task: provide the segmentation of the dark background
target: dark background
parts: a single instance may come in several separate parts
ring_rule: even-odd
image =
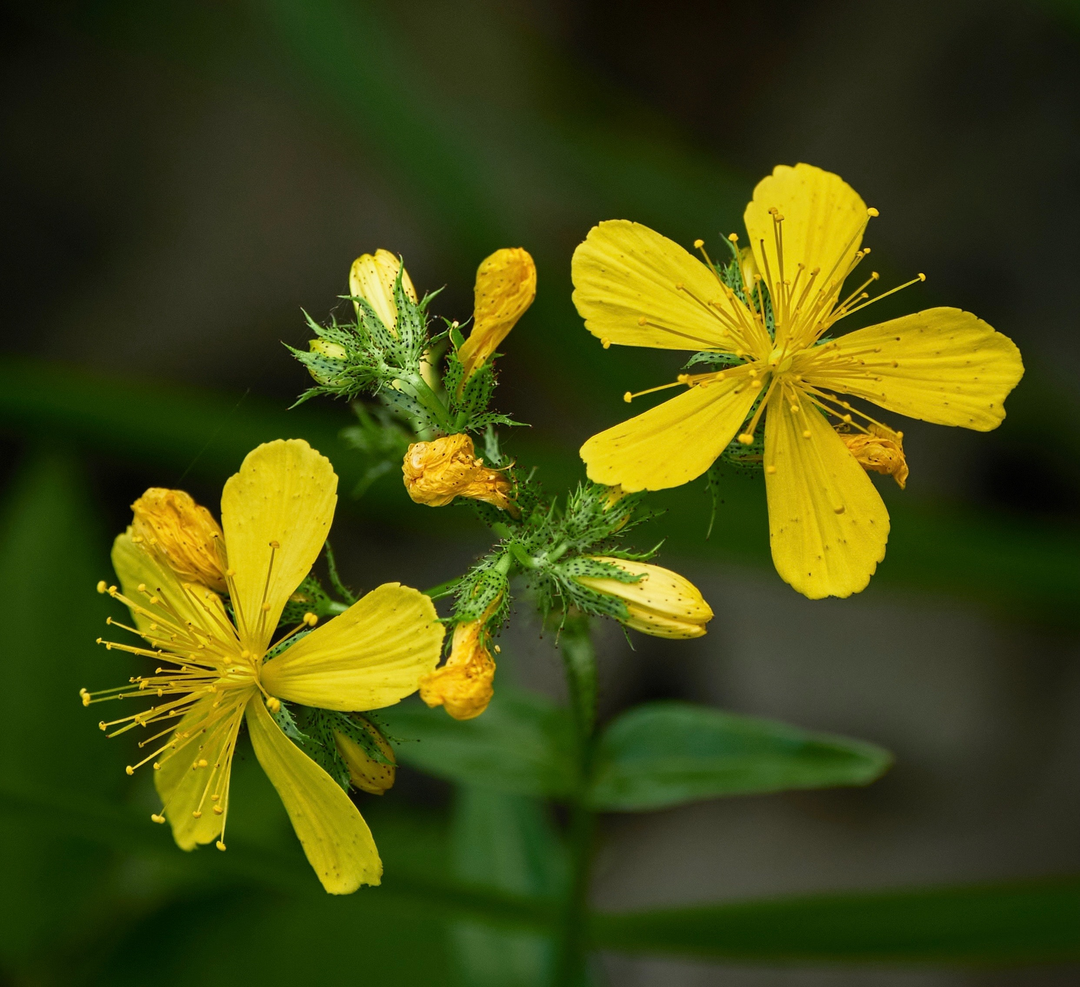
[[[74,806],[151,805],[147,780],[123,777],[124,741],[104,742],[74,691],[118,682],[127,670],[89,645],[108,611],[92,590],[131,502],[148,485],[184,486],[210,507],[249,446],[304,423],[330,439],[349,419],[344,405],[284,414],[305,380],[279,341],[304,345],[303,309],[326,318],[355,255],[381,246],[402,254],[418,289],[446,287],[436,310],[466,319],[476,264],[498,246],[526,246],[539,264],[539,300],[504,345],[499,406],[534,427],[510,442],[557,490],[582,474],[573,452],[588,435],[623,418],[622,391],[656,385],[676,362],[650,352],[600,349],[570,305],[569,255],[601,218],[635,218],[683,242],[737,230],[754,183],[776,164],[806,161],[839,173],[881,212],[868,237],[886,285],[927,273],[878,317],[942,303],[970,309],[1019,343],[1028,370],[1001,429],[986,435],[903,422],[912,477],[905,493],[883,488],[895,525],[889,554],[867,592],[848,601],[807,602],[782,584],[769,565],[762,489],[733,476],[709,542],[703,485],[663,497],[664,563],[693,577],[718,613],[707,638],[686,644],[602,634],[603,713],[649,697],[678,697],[872,740],[895,751],[898,766],[870,789],[734,799],[606,822],[594,897],[609,908],[832,890],[930,885],[1076,872],[1080,865],[1080,669],[1077,644],[1080,453],[1076,271],[1080,222],[1080,14],[1071,3],[988,1],[714,3],[518,0],[117,3],[7,3],[0,13],[0,216],[4,323],[0,369],[0,471],[5,485],[0,584],[10,623],[0,635],[0,781],[56,795],[54,811],[1,813],[0,984],[236,982],[444,982],[454,975],[454,936],[388,894],[347,911],[331,900],[262,890],[212,857],[148,847],[162,832],[118,837],[108,822],[55,827]],[[388,479],[341,509],[334,534],[347,582],[368,587],[390,578],[426,587],[455,575],[485,543],[468,509],[428,512]],[[614,984],[917,986],[1075,983],[1077,969],[1003,971],[729,967],[610,956],[603,963]],[[363,805],[389,866],[440,869],[453,854],[449,788],[406,771],[384,803]],[[559,665],[522,606],[503,644],[500,678],[558,693]],[[272,792],[250,764],[239,765],[234,842],[291,846]],[[362,466],[341,449],[334,466],[354,482]]]

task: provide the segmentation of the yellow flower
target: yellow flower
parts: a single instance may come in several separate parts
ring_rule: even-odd
[[[451,654],[444,665],[421,679],[419,690],[421,698],[429,707],[443,705],[450,716],[459,720],[475,718],[485,711],[494,694],[493,683],[496,665],[486,643],[487,634],[483,620],[462,622],[455,627],[452,642]]]
[[[396,774],[396,760],[392,747],[372,724],[365,724],[364,728],[381,752],[391,763],[387,764],[376,760],[367,753],[362,746],[353,739],[340,731],[334,731],[334,740],[338,751],[348,767],[350,779],[354,786],[370,794],[380,795],[393,786]]]
[[[653,636],[675,639],[697,638],[706,634],[706,624],[715,616],[699,590],[686,578],[670,570],[648,563],[603,556],[594,557],[595,561],[611,564],[633,575],[644,577],[636,582],[623,582],[616,579],[591,576],[576,576],[577,581],[595,591],[623,600],[629,613],[628,619],[621,621],[628,627]]]
[[[116,698],[157,699],[156,705],[100,725],[112,735],[137,727],[157,727],[140,745],[151,751],[127,772],[153,761],[155,784],[164,806],[153,820],[170,822],[176,843],[186,851],[213,841],[223,851],[231,766],[241,722],[246,721],[255,755],[281,797],[306,854],[327,892],[347,894],[363,884],[379,884],[382,866],[370,831],[345,791],[285,734],[272,715],[284,700],[331,710],[362,711],[393,705],[416,690],[420,678],[436,666],[444,633],[429,597],[394,582],[380,586],[326,624],[288,643],[286,639],[315,623],[311,616],[275,643],[273,638],[286,601],[312,568],[329,530],[336,503],[337,478],[328,460],[301,440],[280,440],[256,447],[224,488],[221,511],[227,584],[234,620],[216,594],[183,579],[133,539],[133,529],[115,539],[112,558],[122,588],[98,586],[128,606],[144,646],[101,642],[150,659],[157,669],[116,689],[82,694],[84,704]]]
[[[518,516],[519,512],[511,500],[512,484],[504,472],[488,467],[476,456],[472,438],[465,434],[456,434],[425,442],[418,442],[411,444],[404,458],[403,467],[404,484],[413,502],[435,507],[448,505],[458,496],[479,500]]]
[[[464,367],[462,385],[477,370],[485,364],[534,300],[536,292],[536,268],[531,255],[522,248],[505,248],[497,251],[485,259],[478,268],[474,294],[474,321],[471,333],[457,353]]]
[[[394,286],[401,264],[400,259],[385,249],[378,249],[374,255],[364,254],[355,260],[350,270],[349,285],[351,296],[363,298],[369,303],[385,326],[392,331],[397,323],[397,307],[394,298]],[[417,301],[416,291],[406,271],[402,271],[402,287],[405,293],[413,302]]]
[[[131,505],[133,513],[132,540],[151,553],[185,582],[200,583],[220,593],[226,590],[221,548],[222,536],[221,529],[208,510],[197,503],[184,491],[151,487]]]
[[[807,597],[846,596],[864,589],[885,552],[890,517],[875,487],[830,420],[847,430],[870,431],[864,424],[882,426],[836,395],[842,393],[868,400],[888,410],[935,423],[984,431],[995,428],[1004,417],[1003,401],[1024,373],[1019,352],[1009,339],[969,313],[953,308],[934,308],[823,341],[840,320],[872,302],[865,290],[878,274],[842,298],[843,282],[870,251],[859,247],[869,218],[878,214],[837,176],[801,163],[780,167],[758,184],[744,215],[759,285],[767,287],[776,321],[772,337],[758,292],[745,302],[707,266],[670,240],[641,225],[619,219],[595,226],[573,258],[574,301],[589,331],[606,343],[734,354],[742,362],[730,368],[678,377],[686,392],[587,441],[580,451],[592,480],[632,491],[672,488],[702,475],[735,437],[749,445],[764,415],[764,462],[773,560],[781,577]]]

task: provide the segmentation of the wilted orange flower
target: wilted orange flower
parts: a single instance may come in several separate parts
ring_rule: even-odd
[[[221,558],[222,530],[208,510],[197,503],[185,491],[151,487],[131,505],[133,511],[132,540],[153,555],[185,582],[198,583],[221,593],[227,590]]]
[[[903,433],[879,425],[871,424],[867,433],[840,434],[844,443],[860,465],[867,471],[873,471],[892,476],[901,489],[905,488],[909,473],[902,445]]]
[[[403,462],[404,483],[410,496],[415,502],[435,507],[448,505],[458,496],[479,500],[518,516],[519,512],[511,499],[512,483],[504,472],[488,467],[476,456],[472,438],[465,434],[456,434],[425,442],[417,442],[410,445]]]
[[[472,719],[485,711],[494,694],[493,683],[496,665],[486,643],[487,634],[483,620],[462,622],[455,627],[450,655],[444,665],[421,679],[419,689],[422,700],[431,708],[442,704],[450,716],[459,720]]]

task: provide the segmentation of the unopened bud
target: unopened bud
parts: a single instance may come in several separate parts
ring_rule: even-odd
[[[531,255],[522,248],[505,248],[497,251],[481,262],[477,272],[474,294],[474,323],[470,335],[457,353],[464,369],[463,382],[488,361],[519,319],[532,304],[536,293],[536,267]]]
[[[747,294],[753,291],[755,285],[755,281],[759,274],[755,258],[751,248],[747,247],[739,249],[738,261],[744,290]]]
[[[713,617],[713,612],[698,589],[686,578],[669,570],[652,564],[609,557],[595,557],[595,561],[613,565],[632,575],[644,577],[635,582],[623,582],[616,579],[594,576],[577,576],[577,581],[591,590],[621,599],[626,605],[629,614],[622,622],[628,627],[653,636],[677,639],[696,638],[706,634],[706,625]]]
[[[496,666],[485,640],[486,632],[483,621],[468,621],[457,625],[454,631],[451,653],[444,665],[421,679],[419,689],[421,699],[431,708],[442,704],[449,715],[458,720],[472,719],[484,712],[493,696],[493,682]]]
[[[902,446],[903,433],[893,431],[882,426],[870,425],[870,433],[841,434],[841,438],[849,450],[864,469],[892,476],[901,489],[905,488],[909,472]]]
[[[488,467],[476,456],[472,439],[467,434],[456,434],[425,442],[412,443],[404,457],[403,468],[404,483],[410,496],[415,502],[435,507],[448,505],[458,496],[479,500],[518,516],[519,512],[511,499],[512,484],[504,472]]]
[[[342,369],[348,357],[347,351],[340,345],[324,339],[318,338],[309,341],[309,349],[314,358],[309,358],[306,364],[310,374],[317,383],[324,385],[337,383]]]
[[[394,298],[394,287],[401,264],[400,259],[386,249],[378,249],[374,255],[365,254],[355,260],[350,270],[349,285],[351,296],[363,298],[373,309],[385,326],[393,332],[397,319],[397,307]],[[402,271],[402,289],[413,302],[418,301],[415,289],[406,271]]]
[[[374,726],[365,720],[362,726],[380,751],[391,763],[386,764],[376,760],[358,743],[354,739],[339,731],[334,731],[334,739],[338,751],[348,767],[351,782],[356,787],[370,794],[380,795],[393,786],[396,774],[396,760],[391,745]]]
[[[221,551],[222,531],[210,512],[184,491],[151,487],[132,506],[133,513],[132,534],[137,542],[185,581],[201,584],[222,594],[226,591]]]

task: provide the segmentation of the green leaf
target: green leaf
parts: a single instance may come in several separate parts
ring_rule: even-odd
[[[718,796],[869,783],[881,775],[892,761],[888,752],[874,745],[831,735],[811,733],[780,723],[741,716],[680,702],[658,702],[634,708],[616,719],[600,738],[589,801],[595,809],[622,811],[657,809]]]
[[[1016,964],[1080,959],[1080,879],[1074,878],[967,887],[816,896],[622,914],[594,915],[590,923],[594,948],[643,953],[662,953],[742,960],[902,963]]]
[[[566,876],[565,851],[552,824],[548,808],[535,799],[463,785],[458,789],[451,830],[454,871],[462,880],[511,893],[539,897],[555,897],[562,889]],[[475,987],[544,987],[551,983],[554,956],[550,937],[525,932],[494,929],[483,923],[472,921],[454,925],[452,936],[462,983]]]
[[[564,712],[542,697],[500,688],[486,712],[473,720],[455,721],[441,708],[429,709],[415,700],[379,712],[393,735],[417,741],[399,745],[397,752],[400,762],[448,780],[524,795],[560,797],[568,794],[573,786],[572,734]]]

